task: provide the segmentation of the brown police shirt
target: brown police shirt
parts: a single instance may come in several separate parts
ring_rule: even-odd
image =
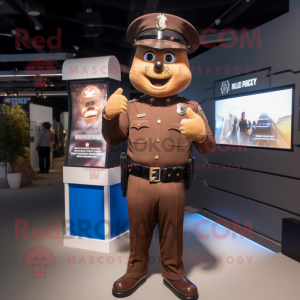
[[[128,146],[127,153],[129,160],[135,163],[147,166],[157,166],[161,168],[179,166],[184,166],[187,160],[191,157],[192,145],[202,154],[207,154],[213,151],[215,147],[215,140],[205,116],[200,106],[197,102],[173,95],[174,96],[163,98],[156,98],[149,96],[143,97],[129,101],[126,112],[121,115],[109,120],[103,116],[102,133],[105,139],[109,144],[114,145],[118,144],[124,141],[128,138]],[[186,110],[189,107],[203,119],[206,129],[206,137],[201,143],[193,142],[182,136],[179,129],[181,119],[188,118]],[[179,103],[185,104],[185,113],[181,115],[177,112]]]

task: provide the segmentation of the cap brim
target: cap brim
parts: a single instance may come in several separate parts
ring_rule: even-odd
[[[150,47],[160,49],[182,49],[186,50],[188,54],[192,53],[196,51],[199,45],[199,35],[197,31],[194,26],[187,21],[179,17],[169,14],[161,12],[157,12],[155,13],[147,14],[139,17],[132,22],[129,26],[127,32],[127,41],[133,46],[137,46]],[[163,46],[157,45],[152,45],[150,41],[148,42],[143,41],[141,46],[140,42],[143,40],[137,38],[141,32],[151,29],[156,29],[156,19],[159,14],[163,14],[167,18],[166,27],[167,30],[171,30],[183,35],[188,44],[180,45],[175,45],[171,43],[179,44],[181,42],[177,41],[177,42],[170,40],[170,43],[165,40]],[[137,42],[134,42],[136,38]],[[168,46],[165,45],[168,43]],[[187,46],[190,45],[190,48]]]
[[[184,45],[176,42],[166,40],[150,39],[145,39],[143,40],[139,40],[134,43],[133,46],[136,47],[138,46],[143,47],[158,49],[166,49],[173,50],[171,49],[178,50],[186,50],[189,54],[190,49]]]

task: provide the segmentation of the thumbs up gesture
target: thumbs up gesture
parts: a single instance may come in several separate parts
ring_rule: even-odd
[[[118,88],[109,98],[107,104],[105,108],[105,117],[109,119],[111,119],[118,115],[122,114],[123,113],[127,110],[127,103],[128,101],[125,96],[122,95],[123,91],[123,89],[122,88]]]
[[[185,119],[181,120],[180,125],[181,134],[186,138],[192,141],[199,142],[203,141],[206,135],[206,131],[204,122],[201,117],[194,112],[193,111],[189,106],[187,109],[187,113],[188,119]]]

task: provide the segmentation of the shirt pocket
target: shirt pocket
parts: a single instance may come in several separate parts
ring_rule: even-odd
[[[191,141],[185,138],[181,133],[179,129],[180,125],[180,123],[178,122],[170,122],[169,129],[169,137],[168,142],[170,146],[185,147],[187,147],[190,143]]]
[[[147,142],[148,141],[149,129],[149,119],[133,119],[130,124],[129,139],[131,142],[136,143],[143,144]]]

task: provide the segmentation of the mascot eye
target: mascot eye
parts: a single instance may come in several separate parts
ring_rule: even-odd
[[[169,52],[168,52],[164,54],[164,61],[167,63],[171,63],[175,62],[175,55],[173,53]]]
[[[88,102],[86,102],[85,107],[89,107],[90,105],[90,103]]]
[[[155,59],[155,54],[153,52],[149,51],[147,51],[144,55],[144,60],[147,62],[153,62]]]
[[[43,260],[47,259],[43,256],[42,259]]]
[[[96,102],[94,101],[92,101],[91,105],[94,106],[96,105]]]

